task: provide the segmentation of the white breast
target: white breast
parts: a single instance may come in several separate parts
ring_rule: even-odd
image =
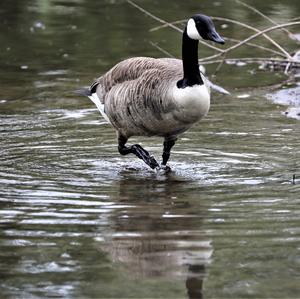
[[[176,113],[179,118],[187,122],[194,122],[199,120],[207,114],[209,110],[210,106],[210,95],[209,91],[205,85],[195,85],[191,87],[179,88],[175,85],[173,88],[173,98],[176,103],[178,107],[178,111]]]

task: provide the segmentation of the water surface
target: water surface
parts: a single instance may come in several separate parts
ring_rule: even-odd
[[[257,65],[236,66],[227,64],[211,79],[232,92],[231,96],[213,95],[211,110],[207,118],[180,137],[174,149],[170,162],[173,172],[168,175],[158,175],[132,156],[121,157],[116,151],[116,133],[107,125],[89,100],[75,95],[73,91],[88,84],[119,60],[136,55],[160,57],[161,53],[148,42],[157,42],[176,57],[180,55],[180,35],[172,30],[149,31],[156,23],[122,1],[28,1],[5,1],[0,4],[1,79],[0,110],[1,150],[0,163],[0,270],[0,298],[37,298],[41,297],[92,298],[298,298],[300,293],[299,280],[300,270],[299,190],[299,120],[284,115],[289,103],[277,103],[271,96],[282,89],[280,85],[286,78],[282,73],[259,70]],[[172,1],[139,1],[141,5],[169,21],[185,18],[197,11],[234,18],[263,26],[265,21],[234,2],[218,2]],[[299,2],[290,0],[283,4],[279,1],[250,2],[279,22],[299,16]],[[131,142],[139,142],[159,158],[162,150],[162,140],[158,138],[135,138]],[[230,25],[219,30],[221,34],[243,38],[248,33]],[[282,43],[292,48],[293,44],[284,35],[274,34]],[[206,67],[209,74],[214,73],[217,65]],[[209,50],[200,48],[200,56],[209,54]],[[251,54],[259,54],[251,47]],[[294,173],[297,180],[292,184]]]

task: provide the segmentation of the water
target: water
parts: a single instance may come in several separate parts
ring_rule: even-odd
[[[87,85],[116,62],[128,56],[145,55],[158,57],[162,54],[150,45],[149,40],[158,42],[174,55],[180,55],[180,36],[175,32],[165,29],[152,33],[147,30],[158,25],[122,1],[31,1],[5,1],[0,4],[1,28],[1,71],[0,124],[1,135],[0,178],[0,227],[0,298],[80,297],[93,298],[299,298],[299,265],[300,261],[299,198],[299,121],[284,114],[289,104],[274,102],[269,95],[280,91],[282,87],[272,88],[273,84],[279,84],[285,80],[285,75],[258,70],[256,64],[240,67],[225,65],[213,80],[232,92],[231,96],[214,95],[211,110],[207,118],[181,137],[174,148],[170,163],[174,171],[168,175],[157,175],[133,156],[122,157],[117,153],[115,133],[103,120],[91,102],[74,94],[73,90]],[[236,17],[243,14],[243,21],[265,23],[233,2],[228,3],[203,1],[199,4],[192,1],[157,2],[141,1],[140,4],[168,20],[181,19],[194,12],[200,10],[208,14]],[[280,22],[297,16],[298,1],[286,1],[283,7],[280,1],[256,1],[255,5]],[[158,158],[161,154],[162,140],[157,138],[131,140],[141,143]],[[229,27],[219,32],[240,38],[247,33]],[[276,34],[282,43],[289,44],[284,35]],[[207,71],[212,74],[217,66],[210,66]],[[205,55],[209,52],[202,48],[199,55]],[[292,184],[294,173],[297,180]]]

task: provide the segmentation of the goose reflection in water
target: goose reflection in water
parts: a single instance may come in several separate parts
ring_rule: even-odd
[[[189,298],[202,298],[203,279],[205,278],[205,269],[210,260],[212,249],[210,240],[205,237],[205,232],[201,231],[202,215],[205,211],[199,211],[189,202],[178,198],[178,194],[184,194],[187,181],[173,175],[165,176],[159,180],[157,176],[142,178],[137,178],[130,170],[120,172],[119,191],[116,197],[112,199],[125,207],[134,204],[133,208],[112,211],[109,222],[113,224],[114,232],[107,236],[101,246],[101,250],[107,252],[113,262],[123,264],[133,279],[144,278],[150,278],[167,279],[178,283],[185,280],[186,291]]]

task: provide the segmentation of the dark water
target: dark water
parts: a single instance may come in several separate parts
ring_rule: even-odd
[[[117,153],[115,133],[103,120],[91,102],[74,94],[73,90],[87,85],[116,62],[129,56],[141,55],[159,57],[163,55],[148,42],[157,42],[176,57],[180,55],[180,34],[168,29],[148,33],[157,24],[122,1],[86,1],[15,0],[0,2],[0,60],[1,64],[0,121],[1,138],[0,145],[0,298],[39,298],[43,297],[86,298],[239,298],[299,298],[300,255],[299,120],[284,116],[288,104],[271,101],[286,77],[280,73],[259,70],[257,65],[236,66],[225,65],[213,80],[231,91],[231,96],[214,95],[211,110],[207,118],[181,137],[176,145],[170,162],[173,172],[167,176],[154,173],[134,157],[122,157]],[[234,2],[188,1],[138,1],[141,5],[170,21],[184,18],[197,11],[241,20],[253,25],[263,26],[265,21]],[[251,1],[255,5],[279,23],[299,16],[299,1]],[[162,139],[134,139],[140,142],[157,157],[161,156]],[[218,31],[222,34],[242,39],[248,33],[231,25]],[[282,44],[293,50],[293,43],[279,32],[274,34]],[[259,55],[254,48],[245,48],[236,54]],[[209,66],[206,71],[212,74],[217,66]],[[199,55],[212,53],[202,48]],[[293,174],[297,179],[292,185]]]

